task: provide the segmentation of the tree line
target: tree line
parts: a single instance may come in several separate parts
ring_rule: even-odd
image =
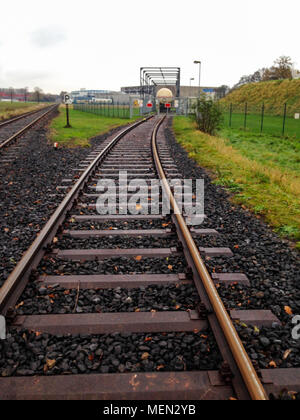
[[[259,69],[252,74],[242,76],[237,84],[233,86],[232,90],[236,89],[243,85],[251,83],[274,80],[291,79],[295,76],[293,73],[300,74],[298,70],[293,70],[293,63],[291,57],[287,56],[282,56],[274,61],[273,65],[269,68],[263,68]]]
[[[44,93],[42,89],[36,86],[32,92],[29,91],[27,87],[23,88],[20,88],[16,89],[12,87],[8,87],[10,88],[0,88],[0,92],[6,95],[6,99],[10,99],[12,101],[17,100],[15,99],[20,100],[26,102],[30,101],[39,102],[55,102],[59,97],[59,95],[52,94],[48,93]]]

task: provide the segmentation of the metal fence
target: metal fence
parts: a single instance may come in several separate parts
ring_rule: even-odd
[[[220,105],[224,118],[224,128],[229,128],[268,134],[276,136],[286,136],[300,139],[300,108],[299,112],[295,112],[295,108],[287,103],[284,103],[276,107],[270,107],[268,104],[262,103],[256,106],[250,105],[248,103],[238,104],[239,105],[231,104],[227,105],[221,104]]]
[[[156,111],[155,101],[153,101],[153,107],[151,108],[147,107],[147,105],[150,101],[150,99],[146,99],[139,101],[134,101],[132,100],[127,103],[121,102],[116,102],[112,103],[108,102],[86,103],[79,103],[73,104],[73,109],[84,112],[91,113],[101,116],[113,118],[126,119],[130,119],[146,115],[152,112]]]

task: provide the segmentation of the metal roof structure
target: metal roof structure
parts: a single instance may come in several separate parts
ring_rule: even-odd
[[[175,86],[176,90],[176,96],[179,97],[180,95],[180,67],[140,67],[140,85],[143,91],[148,89],[149,93],[153,92],[156,86],[163,86],[167,87],[171,86]]]

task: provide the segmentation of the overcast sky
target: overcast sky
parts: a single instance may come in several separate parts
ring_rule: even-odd
[[[47,2],[39,0],[1,1],[0,48],[0,87],[40,87],[46,92],[58,93],[62,90],[68,91],[80,88],[109,89],[118,90],[122,86],[139,85],[139,68],[145,66],[180,66],[182,71],[182,85],[188,85],[192,76],[198,84],[198,67],[192,61],[201,60],[203,64],[202,68],[201,85],[214,86],[225,84],[232,86],[243,74],[249,74],[262,67],[271,65],[279,55],[289,55],[300,68],[300,36],[299,25],[300,5],[299,0],[152,0],[52,0]]]

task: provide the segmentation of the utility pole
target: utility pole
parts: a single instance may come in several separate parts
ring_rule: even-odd
[[[194,63],[195,64],[199,64],[199,99],[201,95],[201,63],[202,65],[201,61],[199,61],[195,60]]]

